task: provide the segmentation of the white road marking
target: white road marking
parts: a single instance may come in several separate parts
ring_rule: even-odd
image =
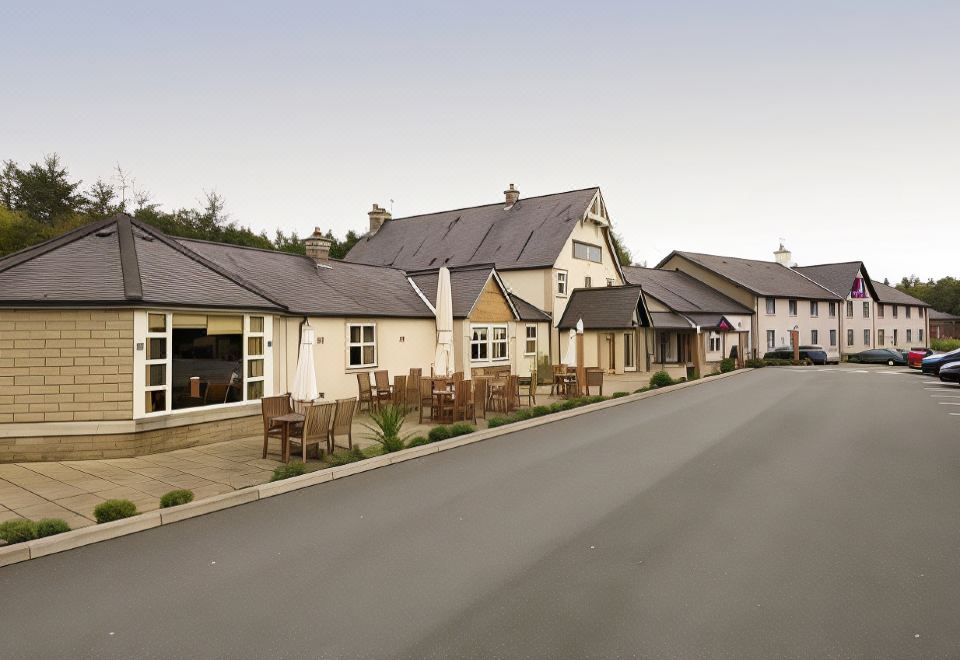
[[[960,398],[960,395],[946,394],[931,394],[930,397],[937,398]]]
[[[960,413],[952,412],[949,413],[949,415],[954,416],[960,416]]]
[[[960,402],[938,402],[939,405],[951,405],[960,406]]]

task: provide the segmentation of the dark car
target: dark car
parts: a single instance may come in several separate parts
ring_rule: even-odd
[[[907,361],[902,352],[891,349],[872,349],[853,354],[848,356],[848,361],[851,362],[867,364],[885,364],[889,366],[902,365],[906,365]]]
[[[960,361],[960,349],[956,349],[952,351],[944,353],[935,353],[923,359],[921,365],[921,371],[925,374],[929,374],[938,375],[942,366],[952,362]]]
[[[821,365],[827,364],[827,353],[819,346],[807,346],[801,345],[799,348],[799,354],[800,360],[808,360],[814,364]],[[793,348],[788,345],[783,347],[778,347],[764,354],[764,359],[773,359],[792,360],[794,356]]]
[[[951,382],[960,384],[960,361],[950,362],[946,363],[940,368],[939,375],[940,380],[944,382]]]

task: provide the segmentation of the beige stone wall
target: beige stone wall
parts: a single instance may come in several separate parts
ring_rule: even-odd
[[[69,310],[0,310],[0,423],[93,421],[106,420],[126,420],[132,418],[133,311]]]

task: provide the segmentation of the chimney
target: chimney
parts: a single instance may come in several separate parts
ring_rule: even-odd
[[[375,234],[385,222],[392,219],[391,213],[374,202],[371,212],[368,212],[369,222],[369,230],[370,234]]]
[[[519,190],[516,189],[514,184],[510,183],[508,189],[504,191],[505,199],[507,208],[511,207],[519,200],[520,194]]]
[[[316,227],[314,233],[304,239],[306,251],[306,255],[318,263],[327,262],[330,258],[329,254],[332,243],[331,239],[324,236],[319,227]]]
[[[778,250],[774,252],[776,262],[784,266],[791,267],[797,265],[792,260],[792,253],[784,247],[783,243],[781,242]]]

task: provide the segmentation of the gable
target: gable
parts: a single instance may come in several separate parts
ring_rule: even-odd
[[[490,277],[475,303],[468,317],[471,322],[480,323],[506,322],[514,320],[514,315],[503,292],[492,277]]]

